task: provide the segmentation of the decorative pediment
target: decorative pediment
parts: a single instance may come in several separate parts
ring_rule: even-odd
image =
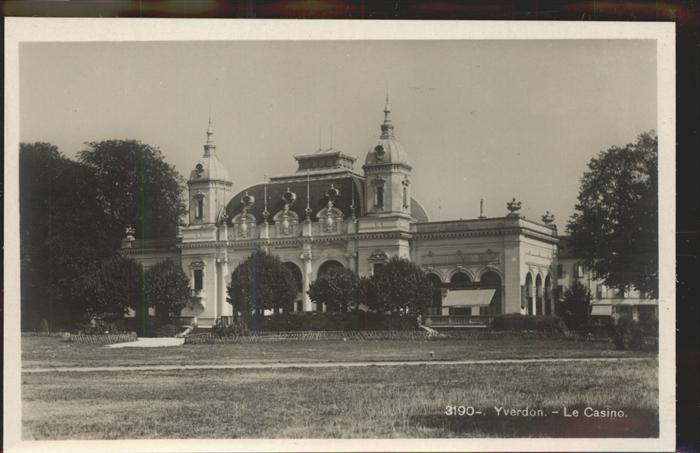
[[[199,269],[203,269],[206,267],[206,263],[202,260],[200,259],[199,259],[192,261],[189,266],[190,268],[191,269],[195,269],[195,270]]]
[[[245,212],[235,216],[232,222],[234,230],[234,237],[237,239],[242,239],[257,238],[257,223],[255,217],[251,214]]]
[[[330,234],[337,234],[341,233],[341,228],[343,220],[343,213],[339,209],[334,207],[329,202],[329,206],[321,210],[317,214],[321,233]]]
[[[380,250],[376,250],[369,256],[369,261],[375,263],[383,263],[388,261],[389,259],[388,255],[384,252]]]
[[[285,205],[284,209],[280,210],[273,218],[275,225],[274,225],[276,236],[293,236],[298,235],[298,230],[299,218],[296,212],[290,210],[288,205]]]

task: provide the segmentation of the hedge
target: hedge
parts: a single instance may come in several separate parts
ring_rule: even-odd
[[[252,331],[279,332],[304,331],[409,331],[418,329],[417,317],[413,316],[394,314],[390,315],[367,312],[358,310],[350,312],[321,312],[287,313],[268,316],[261,316],[250,319],[247,327]]]
[[[291,341],[345,340],[355,341],[378,340],[413,340],[426,341],[435,335],[422,330],[410,331],[391,331],[387,330],[373,331],[354,331],[327,331],[261,332],[253,333],[243,336],[220,336],[209,333],[193,334],[185,337],[185,344],[236,344]]]
[[[129,333],[94,335],[78,334],[66,334],[62,337],[62,341],[67,342],[81,344],[92,344],[103,345],[117,343],[137,341],[138,337],[133,331]]]
[[[67,332],[62,331],[60,332],[53,332],[31,331],[24,331],[26,332],[21,332],[21,336],[24,337],[60,337],[64,336]]]
[[[541,316],[531,315],[510,314],[506,315],[500,315],[494,316],[493,320],[492,329],[499,331],[529,331],[554,332],[569,335],[569,331],[562,319],[557,316]]]

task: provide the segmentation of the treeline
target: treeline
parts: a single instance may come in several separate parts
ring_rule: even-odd
[[[105,291],[99,272],[108,272],[105,266],[116,258],[126,227],[135,227],[137,239],[164,239],[175,237],[179,220],[185,209],[183,198],[184,179],[164,159],[158,148],[132,140],[109,140],[88,143],[75,160],[69,159],[55,146],[49,143],[21,143],[19,156],[21,316],[22,330],[33,330],[46,324],[51,330],[69,328],[86,321],[97,312],[105,310],[103,297],[96,297]]]

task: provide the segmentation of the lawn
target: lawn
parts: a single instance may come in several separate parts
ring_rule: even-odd
[[[658,435],[657,359],[651,357],[641,360],[598,363],[555,363],[403,366],[387,367],[260,370],[198,370],[173,372],[53,373],[24,374],[22,378],[23,416],[23,438],[29,439],[220,438],[369,438],[464,437],[654,437]],[[625,417],[616,419],[566,418],[561,414],[563,408],[582,411],[586,406],[625,410]],[[494,406],[516,409],[531,408],[544,410],[546,417],[497,417]],[[470,406],[482,412],[481,416],[449,416],[444,414],[447,405]],[[199,353],[221,358],[221,347],[199,348]],[[381,344],[396,355],[402,346]],[[370,356],[376,357],[380,347],[370,345]],[[457,351],[443,346],[441,352]]]
[[[432,351],[434,360],[487,359],[508,359],[550,357],[615,357],[638,356],[656,357],[652,354],[627,351],[616,351],[611,342],[572,341],[558,337],[550,337],[512,333],[493,335],[480,334],[469,337],[429,341],[322,341],[211,345],[186,345],[178,347],[154,348],[132,348],[114,349],[93,345],[81,345],[61,342],[58,338],[34,337],[22,337],[22,364],[23,368],[77,366],[158,365],[212,364],[243,363],[357,361],[397,361],[430,359]]]

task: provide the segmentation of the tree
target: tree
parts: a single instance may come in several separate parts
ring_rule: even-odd
[[[146,308],[144,304],[144,285],[143,270],[141,264],[130,258],[116,256],[103,264],[95,274],[90,292],[92,301],[88,308],[88,313],[92,316],[107,319],[117,319],[123,317],[130,309],[134,310],[141,321],[146,315]]]
[[[48,324],[51,329],[73,327],[86,313],[90,300],[86,293],[90,286],[90,276],[101,262],[114,254],[115,248],[109,244],[109,220],[97,199],[97,180],[93,169],[64,157],[55,145],[48,143],[20,143],[19,165],[21,312],[22,329],[32,329],[42,324]]]
[[[562,317],[568,328],[574,330],[579,330],[587,326],[590,315],[591,292],[579,281],[575,280],[572,286],[565,291],[561,301],[557,301],[556,310],[558,316]]]
[[[111,219],[110,237],[116,250],[127,226],[135,226],[137,238],[162,239],[175,237],[180,217],[186,212],[182,196],[184,180],[173,167],[165,162],[159,149],[135,140],[109,140],[87,143],[88,148],[79,153],[80,161],[94,170],[97,177],[98,200]]]
[[[658,139],[654,132],[641,134],[635,143],[621,147],[612,147],[591,160],[583,177],[574,214],[568,224],[573,253],[583,258],[584,262],[607,286],[623,290],[633,287],[653,297],[658,296],[658,173]]]
[[[166,323],[169,318],[174,316],[178,316],[189,300],[189,280],[179,265],[169,259],[157,264],[145,271],[144,279],[144,295],[147,307],[153,307],[161,320]]]
[[[371,282],[363,292],[369,295],[367,302],[370,307],[379,312],[404,312],[414,314],[422,314],[431,303],[432,287],[430,282],[420,267],[409,260],[397,257],[393,257],[382,267],[381,271],[371,277]]]
[[[234,311],[242,313],[245,319],[254,314],[261,314],[266,309],[272,309],[277,313],[281,309],[290,309],[297,295],[297,286],[293,275],[281,262],[278,257],[270,255],[260,250],[254,252],[232,272],[231,284],[228,288],[228,297],[227,301],[233,305]]]
[[[341,268],[331,268],[316,280],[310,284],[308,295],[314,302],[326,304],[328,311],[339,311],[346,312],[350,308],[354,308],[358,306],[360,293],[359,280],[356,274],[349,269]]]

